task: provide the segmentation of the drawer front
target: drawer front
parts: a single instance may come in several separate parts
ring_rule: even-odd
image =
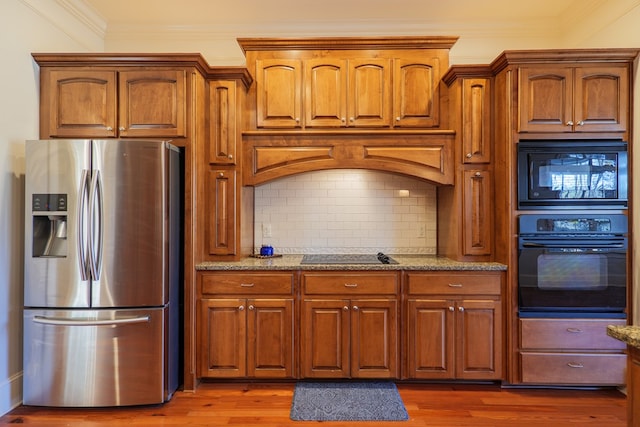
[[[522,379],[523,383],[538,384],[569,385],[621,385],[625,383],[626,367],[626,354],[557,353],[532,353],[522,352],[521,356],[522,366]]]
[[[398,290],[398,275],[394,273],[364,274],[359,273],[305,273],[302,278],[304,294],[345,294],[349,295],[372,294],[397,294]]]
[[[292,294],[293,290],[294,278],[292,273],[206,273],[201,275],[201,290],[203,294],[245,294],[249,295],[258,294]]]
[[[456,272],[449,273],[407,273],[407,286],[409,294],[419,294],[470,295],[500,295],[501,291],[501,274],[464,273]]]
[[[596,350],[621,350],[626,348],[626,344],[607,335],[607,325],[625,325],[627,320],[615,319],[520,319],[521,349],[547,349],[560,350],[573,349]]]

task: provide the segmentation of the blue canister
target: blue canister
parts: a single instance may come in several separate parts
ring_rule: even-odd
[[[274,250],[272,246],[268,245],[262,245],[260,251],[260,255],[263,256],[273,256],[274,252]]]

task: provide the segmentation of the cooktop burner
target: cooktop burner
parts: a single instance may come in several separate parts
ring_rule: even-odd
[[[308,254],[304,255],[301,264],[382,264],[398,264],[398,262],[383,253],[376,254]]]

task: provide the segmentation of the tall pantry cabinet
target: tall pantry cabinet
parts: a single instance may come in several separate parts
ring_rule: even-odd
[[[529,210],[525,211],[517,209],[517,145],[520,140],[616,139],[629,142],[629,152],[633,151],[630,125],[632,68],[638,49],[574,49],[566,50],[505,51],[490,64],[494,76],[494,131],[495,260],[509,265],[505,295],[506,305],[507,381],[511,383],[567,385],[583,384],[598,385],[619,384],[624,377],[624,351],[607,337],[604,325],[618,323],[613,319],[583,319],[577,318],[519,319],[518,312],[518,219],[520,214],[549,213],[554,211]],[[557,332],[580,331],[580,340],[562,339]],[[632,219],[633,205],[627,210],[619,210],[613,213],[626,213]],[[545,377],[540,375],[540,366],[544,366]],[[581,368],[568,370],[567,366],[577,366]]]

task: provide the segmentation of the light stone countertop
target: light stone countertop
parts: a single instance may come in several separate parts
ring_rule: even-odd
[[[396,264],[300,264],[303,255],[285,255],[278,257],[264,259],[252,257],[248,257],[238,261],[203,262],[196,265],[196,270],[204,271],[261,270],[325,270],[372,271],[422,270],[427,271],[507,271],[507,265],[494,262],[465,262],[455,261],[445,257],[430,255],[388,255],[399,263]]]
[[[608,325],[607,328],[607,334],[612,337],[624,342],[628,345],[640,349],[640,326],[624,326]]]

